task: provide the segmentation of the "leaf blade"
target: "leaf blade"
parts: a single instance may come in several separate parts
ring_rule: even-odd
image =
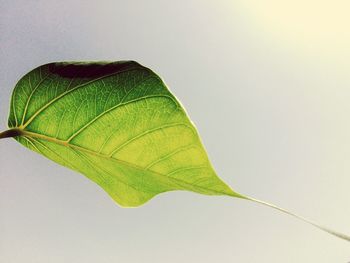
[[[196,130],[181,105],[170,92],[164,83],[155,73],[135,62],[117,62],[115,63],[53,63],[42,66],[30,72],[19,81],[13,93],[11,105],[15,105],[10,111],[9,124],[18,123],[14,128],[20,130],[22,138],[16,139],[23,145],[62,165],[81,173],[99,185],[121,206],[140,206],[160,193],[176,190],[186,190],[209,195],[227,195],[243,197],[236,193],[219,178],[212,167]],[[19,126],[17,119],[23,120]]]

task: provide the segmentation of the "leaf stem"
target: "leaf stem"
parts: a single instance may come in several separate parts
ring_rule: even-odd
[[[245,196],[245,197],[242,198],[257,203],[264,205],[282,212],[292,216],[309,224],[315,227],[332,235],[342,239],[350,242],[350,236],[346,235],[328,228],[318,224],[310,220],[296,214],[295,214],[277,206],[264,201],[263,201],[253,198]]]
[[[5,130],[7,131],[0,132],[0,139],[14,137],[22,135],[22,131],[20,129],[14,128],[13,129]]]

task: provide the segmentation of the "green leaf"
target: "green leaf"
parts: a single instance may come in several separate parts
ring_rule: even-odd
[[[128,61],[109,63],[51,63],[37,68],[25,75],[17,84],[13,92],[10,115],[8,123],[9,127],[17,129],[21,136],[15,137],[20,143],[58,163],[81,173],[99,185],[121,206],[132,207],[142,205],[157,194],[174,190],[187,190],[203,194],[241,196],[231,190],[216,174],[209,161],[196,130],[181,105],[168,89],[164,83],[155,73],[135,62]]]
[[[121,206],[130,207],[140,206],[158,194],[175,190],[186,190],[208,195],[225,195],[249,200],[272,208],[293,216],[337,237],[350,241],[350,237],[322,226],[279,207],[235,192],[218,177],[209,161],[196,129],[179,102],[170,92],[162,80],[151,70],[131,61],[109,63],[105,62],[91,63],[69,62],[46,64],[33,70],[20,79],[13,91],[8,125],[10,129],[0,133],[0,138],[12,137],[26,147],[58,163],[82,174],[99,185]]]

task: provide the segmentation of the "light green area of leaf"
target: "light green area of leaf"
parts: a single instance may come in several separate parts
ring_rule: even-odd
[[[37,68],[25,75],[17,84],[13,92],[10,114],[8,123],[9,127],[17,129],[20,135],[14,138],[25,146],[62,165],[81,173],[99,185],[121,206],[133,207],[143,204],[159,193],[176,190],[187,190],[208,195],[225,195],[243,197],[233,191],[217,176],[209,160],[195,128],[181,105],[168,89],[164,83],[155,73],[135,62],[125,62],[108,63],[51,63]]]

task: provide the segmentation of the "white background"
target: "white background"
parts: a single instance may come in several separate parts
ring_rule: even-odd
[[[135,60],[151,68],[160,75],[183,104],[199,130],[210,157],[220,177],[239,192],[271,202],[350,235],[350,126],[349,29],[350,20],[342,11],[350,9],[346,1],[335,1],[322,6],[286,1],[286,5],[273,5],[274,0],[261,1],[259,6],[252,1],[163,1],[159,0],[137,1],[20,1],[0,0],[0,128],[6,129],[10,95],[18,79],[34,67],[53,61],[80,60]],[[117,206],[106,193],[83,176],[58,165],[30,151],[11,139],[0,141],[0,263],[49,263],[70,262],[99,263],[122,262],[128,263],[187,262],[315,262],[350,262],[350,243],[331,236],[295,219],[268,208],[242,200],[220,197],[211,197],[185,192],[172,192],[157,197],[144,206],[136,209],[123,209]]]

